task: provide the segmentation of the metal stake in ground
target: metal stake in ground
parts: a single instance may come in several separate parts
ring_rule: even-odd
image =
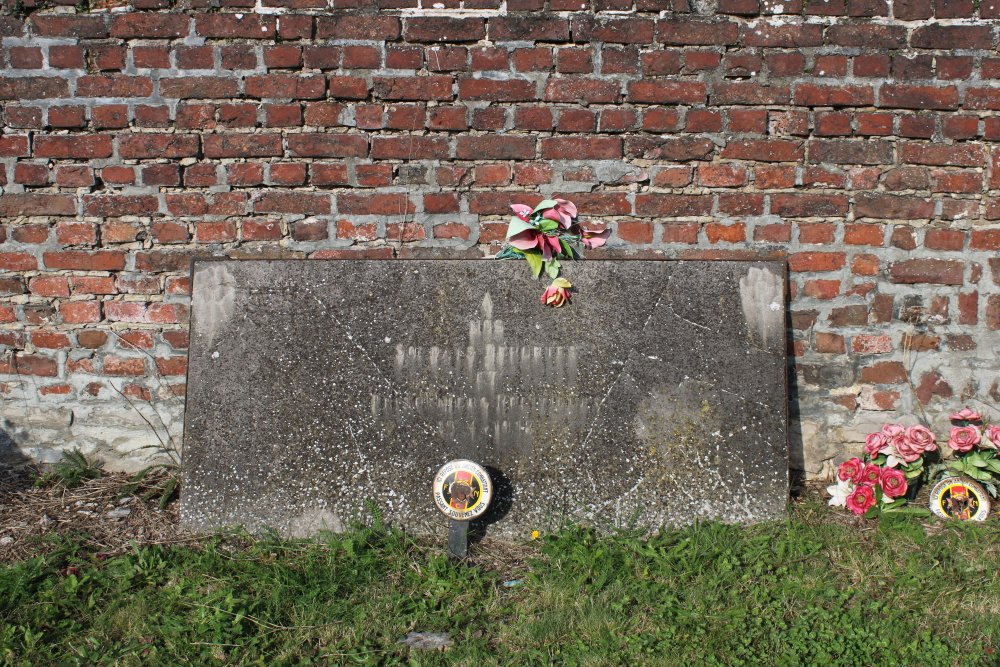
[[[469,523],[472,519],[481,515],[488,507],[492,494],[492,482],[485,470],[476,463],[466,460],[453,460],[442,466],[435,477],[433,491],[435,503],[442,512],[450,518],[448,549],[450,556],[463,559],[467,554],[468,546],[467,538]]]

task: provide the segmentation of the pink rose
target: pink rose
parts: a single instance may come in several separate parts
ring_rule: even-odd
[[[918,424],[907,429],[906,434],[906,438],[911,448],[916,451],[923,452],[936,450],[937,448],[935,435],[925,427]]]
[[[882,428],[882,432],[885,436],[888,444],[898,449],[900,443],[905,442],[906,438],[906,430],[903,426],[896,424],[887,424]]]
[[[862,471],[860,483],[874,485],[878,483],[881,478],[882,468],[876,465],[870,463],[865,465]]]
[[[847,496],[846,502],[846,506],[850,511],[856,515],[862,515],[875,504],[875,495],[873,486],[862,484],[856,487],[852,493]]]
[[[838,477],[840,480],[849,481],[856,483],[860,482],[864,468],[864,464],[859,458],[855,457],[842,463],[838,469]]]
[[[987,428],[985,433],[988,443],[981,443],[986,447],[994,449],[1000,449],[1000,426],[996,425],[992,425]]]
[[[979,413],[966,407],[958,412],[951,414],[949,419],[957,421],[981,421],[982,419]]]
[[[866,438],[864,449],[865,453],[870,457],[876,456],[882,448],[886,446],[888,443],[886,436],[881,432],[876,432],[868,435]]]
[[[907,490],[907,482],[904,473],[896,469],[887,468],[882,471],[880,480],[879,481],[884,495],[891,498],[895,498],[904,495]]]
[[[979,429],[974,426],[952,427],[948,443],[949,447],[958,452],[968,452],[981,441],[981,435]]]
[[[906,463],[912,463],[920,459],[923,454],[922,450],[919,450],[912,446],[912,445],[908,439],[904,437],[902,440],[897,443],[895,449],[897,456]]]

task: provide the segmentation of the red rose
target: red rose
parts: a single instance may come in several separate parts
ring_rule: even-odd
[[[904,473],[899,470],[891,468],[885,468],[882,472],[879,482],[885,497],[894,498],[904,495],[907,490],[907,482]]]
[[[875,504],[875,497],[874,488],[867,484],[860,484],[854,490],[846,499],[846,506],[850,511],[856,515],[862,515]]]
[[[857,483],[861,481],[861,476],[864,469],[864,464],[859,458],[855,457],[842,463],[838,469],[838,479]]]
[[[861,483],[874,485],[878,483],[881,478],[882,468],[873,464],[866,464],[863,469],[861,475]]]

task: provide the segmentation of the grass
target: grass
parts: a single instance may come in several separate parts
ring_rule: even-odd
[[[647,540],[628,535],[603,537],[575,528],[525,545],[473,551],[480,565],[451,564],[437,548],[375,525],[315,542],[216,536],[194,546],[140,547],[109,559],[83,548],[79,539],[63,539],[54,552],[0,568],[0,662],[13,665],[124,665],[501,664],[624,665],[997,665],[1000,640],[1000,521],[971,526],[901,517],[866,523],[832,513],[817,501],[795,503],[788,521],[747,527],[706,524],[665,532]],[[411,650],[397,641],[411,631],[448,632],[454,644],[445,652]]]

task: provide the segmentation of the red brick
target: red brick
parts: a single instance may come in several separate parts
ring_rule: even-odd
[[[288,136],[289,151],[292,156],[305,157],[366,157],[368,152],[368,144],[366,138],[361,135],[333,134],[294,134]],[[277,156],[281,154],[279,149]]]
[[[189,17],[182,14],[131,13],[112,17],[111,37],[128,38],[167,39],[181,37],[187,34],[189,29]]]
[[[315,99],[324,98],[326,91],[326,78],[322,75],[290,75],[270,73],[264,76],[248,76],[245,80],[246,96],[255,98],[296,99]]]
[[[35,276],[29,280],[29,291],[33,294],[46,297],[69,297],[69,288],[68,279],[64,276]]]
[[[649,104],[700,104],[705,102],[707,97],[707,88],[703,83],[686,81],[670,81],[653,80],[633,82],[628,85],[627,99],[632,103]]]
[[[68,83],[66,79],[45,76],[47,77],[0,77],[0,100],[53,99],[65,98],[69,96]]]
[[[866,193],[855,196],[855,218],[863,218],[925,220],[933,218],[934,204],[933,200],[912,197]]]
[[[777,139],[769,140],[740,140],[730,141],[723,150],[721,154],[723,158],[752,160],[770,162],[801,161],[804,156],[804,150],[802,142]]]
[[[337,199],[338,211],[343,214],[364,215],[408,215],[415,212],[415,207],[406,195],[401,193],[364,195],[356,194],[338,194]]]
[[[957,87],[951,86],[925,86],[905,84],[887,84],[882,85],[879,91],[879,99],[878,106],[892,108],[917,109],[957,109],[959,102]],[[966,108],[978,108],[970,105],[967,97]],[[974,90],[970,89],[967,95],[972,96]]]
[[[965,262],[958,260],[921,259],[912,259],[892,263],[889,267],[889,282],[907,284],[933,284],[962,285],[964,281]]]
[[[111,157],[113,150],[111,135],[89,135],[87,136],[36,136],[33,143],[33,153],[35,157],[66,159],[81,159],[104,158]]]
[[[789,269],[793,272],[823,272],[840,270],[846,264],[846,255],[841,252],[801,252],[789,255],[788,260]]]
[[[206,99],[231,98],[239,96],[239,80],[228,77],[193,76],[191,77],[170,78],[160,79],[160,91],[162,96],[166,98],[189,99]]]
[[[705,233],[709,243],[714,244],[721,242],[734,243],[743,243],[746,239],[746,230],[744,222],[732,223],[734,224],[709,223],[705,225]]]
[[[58,362],[54,359],[41,355],[19,352],[12,356],[0,357],[0,374],[11,374],[50,377],[56,377],[58,373]]]
[[[403,36],[406,41],[417,42],[451,42],[478,41],[484,38],[486,34],[485,19],[472,17],[462,18],[436,16],[434,17],[414,17],[404,19]]]
[[[418,77],[374,77],[374,94],[379,98],[386,100],[449,100],[453,97],[451,76],[433,75]],[[331,80],[331,95],[333,92],[333,85]]]
[[[243,157],[274,157],[283,155],[282,139],[280,134],[226,134],[218,135],[205,135],[203,139],[205,157],[210,158]],[[297,137],[302,135],[293,135]]]
[[[375,15],[357,15],[345,14],[338,16],[322,16],[317,18],[317,37],[322,38],[388,41],[397,39],[401,33],[401,25],[400,20],[397,16]]]
[[[545,159],[571,159],[575,160],[588,159],[619,159],[623,156],[621,139],[616,137],[565,137],[547,138],[541,140],[541,156]]]
[[[724,21],[676,19],[658,20],[656,38],[660,43],[682,45],[727,45],[736,43],[739,35],[738,24],[730,21]]]
[[[61,301],[58,305],[58,310],[63,322],[69,324],[77,324],[92,323],[100,321],[101,317],[101,310],[99,301]]]
[[[891,336],[881,335],[871,335],[863,334],[852,337],[852,350],[855,354],[864,355],[871,355],[892,353],[893,347]]]
[[[675,217],[706,216],[711,213],[712,199],[710,195],[643,194],[638,194],[635,201],[636,214],[645,217]]]
[[[845,225],[844,236],[844,243],[847,245],[858,245],[882,247],[884,239],[884,227],[881,225],[869,224],[850,224]]]

